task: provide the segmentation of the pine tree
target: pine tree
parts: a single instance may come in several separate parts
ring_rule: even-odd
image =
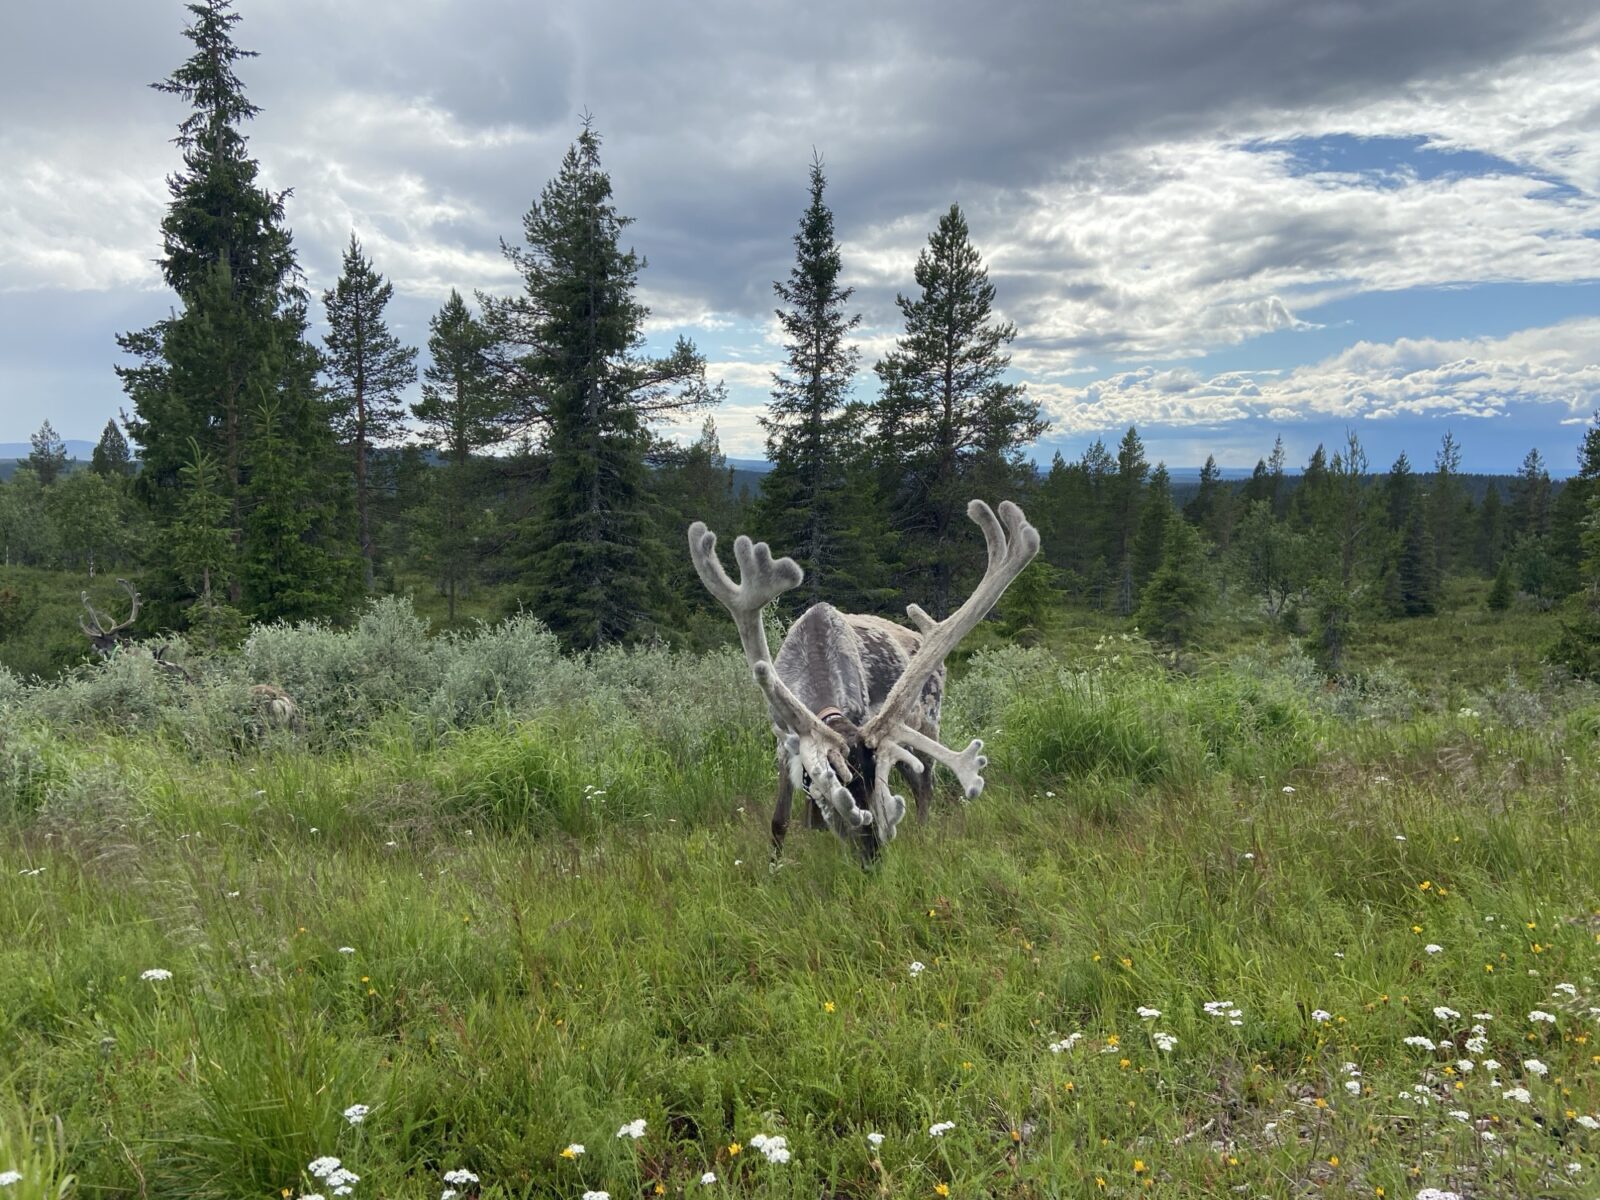
[[[101,437],[92,454],[90,467],[96,475],[109,478],[125,478],[132,473],[131,456],[127,441],[114,420],[108,420]]]
[[[1460,557],[1467,513],[1467,497],[1460,479],[1461,450],[1448,430],[1443,436],[1435,461],[1435,469],[1431,478],[1426,502],[1429,522],[1433,530],[1436,556],[1436,569],[1441,579],[1451,573]]]
[[[1118,572],[1118,587],[1115,611],[1122,616],[1130,615],[1134,608],[1134,584],[1133,545],[1138,524],[1145,479],[1149,469],[1141,440],[1135,428],[1130,427],[1119,444],[1114,481],[1110,489],[1110,517],[1113,542],[1111,549]]]
[[[67,469],[68,455],[64,444],[47,418],[30,440],[31,446],[30,453],[24,461],[32,470],[41,485],[48,487]]]
[[[364,584],[369,591],[373,588],[374,560],[368,479],[372,447],[393,439],[402,427],[404,407],[399,394],[416,380],[416,348],[404,346],[387,326],[384,311],[392,297],[394,287],[376,271],[353,233],[343,256],[341,274],[334,287],[322,295],[330,328],[325,337],[324,370],[327,376],[336,434],[354,455],[354,477],[359,547],[363,558]]]
[[[1491,481],[1479,508],[1473,540],[1473,564],[1480,573],[1487,576],[1496,573],[1505,563],[1506,538],[1505,513],[1497,486]]]
[[[1515,596],[1515,589],[1513,584],[1510,559],[1503,559],[1495,575],[1486,603],[1489,610],[1495,612],[1503,612],[1509,608]]]
[[[969,500],[983,490],[991,502],[1020,491],[1025,475],[1021,452],[1048,426],[1021,385],[1005,381],[1015,326],[993,319],[994,290],[959,206],[953,205],[939,221],[914,268],[918,296],[896,296],[906,327],[893,352],[876,368],[886,392],[881,402],[879,437],[892,436],[899,457],[895,472],[902,485],[894,498],[894,525],[905,540],[905,554],[926,581],[913,585],[935,616],[946,616],[954,599],[959,565],[969,560],[973,533],[964,513]]]
[[[137,362],[117,369],[135,410],[127,429],[142,451],[136,486],[162,529],[175,521],[185,484],[182,469],[193,461],[191,442],[216,461],[228,510],[227,526],[238,537],[240,572],[231,585],[230,602],[249,594],[267,605],[258,616],[284,611],[271,596],[281,574],[253,579],[253,570],[276,559],[275,547],[246,545],[253,532],[268,526],[246,517],[265,500],[270,508],[269,484],[250,479],[252,461],[290,462],[305,475],[289,482],[305,502],[302,541],[315,552],[299,557],[301,567],[319,566],[321,578],[294,580],[292,591],[309,602],[289,606],[299,615],[328,615],[343,606],[350,593],[339,526],[342,480],[330,470],[333,442],[324,407],[317,401],[317,352],[305,342],[305,299],[284,217],[284,194],[262,188],[241,127],[256,114],[233,67],[253,54],[234,45],[232,28],[240,19],[227,0],[200,0],[187,6],[194,19],[185,33],[196,50],[158,89],[188,101],[192,112],[178,127],[183,169],[168,179],[171,201],[163,221],[163,275],[182,303],[181,313],[117,340]],[[171,619],[184,589],[164,538],[157,537],[145,592],[155,620]],[[273,412],[273,436],[285,452],[258,453],[252,445],[262,411]]]
[[[1164,540],[1165,553],[1160,567],[1144,589],[1137,616],[1140,629],[1149,637],[1177,649],[1190,644],[1203,623],[1214,599],[1214,592],[1206,576],[1203,551],[1198,532],[1169,508],[1167,512],[1168,529]]]
[[[458,591],[470,579],[478,558],[476,543],[484,530],[484,510],[479,503],[484,473],[472,456],[507,437],[499,397],[489,373],[490,334],[454,288],[448,300],[430,322],[429,365],[423,372],[422,400],[411,407],[414,415],[422,424],[422,440],[444,457],[444,465],[429,479],[431,496],[423,509],[423,552],[438,574],[446,592],[449,622],[455,622]]]
[[[846,340],[861,318],[848,310],[853,290],[840,284],[842,260],[831,211],[823,199],[826,181],[821,160],[814,159],[810,169],[810,200],[794,237],[795,261],[787,281],[776,281],[772,287],[782,306],[775,311],[785,339],[785,369],[775,372],[767,416],[762,418],[767,456],[774,468],[763,481],[754,517],[764,539],[798,561],[805,573],[804,594],[813,603],[827,595],[843,604],[872,583],[859,577],[866,565],[849,535],[852,512],[862,501],[845,487],[845,454],[856,432],[846,406],[860,351]]]
[[[610,178],[600,165],[600,135],[586,118],[576,142],[524,218],[525,247],[506,246],[506,254],[524,280],[523,293],[509,298],[479,297],[494,346],[497,382],[524,426],[541,437],[545,471],[515,532],[514,553],[526,570],[529,607],[571,647],[597,647],[640,631],[659,595],[667,548],[652,536],[646,497],[645,456],[650,444],[649,424],[713,400],[705,386],[703,358],[683,339],[666,359],[647,359],[638,354],[648,310],[635,296],[641,259],[619,243],[629,221],[614,207]]]

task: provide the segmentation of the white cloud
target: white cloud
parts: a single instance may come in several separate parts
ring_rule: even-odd
[[[1260,418],[1276,423],[1332,419],[1348,421],[1437,416],[1491,418],[1505,415],[1513,404],[1549,405],[1563,412],[1562,423],[1582,423],[1586,412],[1600,404],[1600,318],[1583,318],[1494,338],[1451,340],[1401,339],[1388,343],[1360,342],[1335,356],[1286,372],[1231,372],[1203,378],[1188,369],[1160,371],[1145,366],[1077,388],[1039,383],[1030,390],[1057,423],[1057,434],[1105,431],[1129,426],[1209,426]]]

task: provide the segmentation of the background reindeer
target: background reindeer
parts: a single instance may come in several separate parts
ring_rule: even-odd
[[[731,613],[758,685],[765,695],[778,743],[779,784],[771,827],[775,858],[780,855],[796,790],[807,798],[808,825],[814,815],[870,860],[894,837],[907,804],[889,790],[889,769],[897,766],[913,788],[919,817],[925,819],[932,793],[932,766],[937,761],[956,773],[969,800],[983,791],[983,743],[975,739],[959,753],[938,741],[946,656],[985,616],[1039,549],[1039,535],[1015,504],[1001,503],[998,518],[985,502],[974,499],[967,513],[983,530],[989,552],[986,573],[968,600],[946,620],[937,622],[914,603],[907,608],[917,631],[875,616],[843,614],[825,602],[811,606],[791,625],[774,663],[759,614],[766,603],[802,582],[803,572],[791,558],[773,559],[769,547],[741,535],[733,546],[741,580],[735,586],[715,555],[716,535],[698,521],[688,531],[691,556],[703,584]]]

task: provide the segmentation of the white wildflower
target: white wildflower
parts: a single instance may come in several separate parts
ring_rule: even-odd
[[[1542,1010],[1533,1010],[1528,1013],[1529,1022],[1540,1023],[1540,1022],[1554,1024],[1556,1023],[1556,1017],[1552,1014]]]
[[[625,1124],[617,1131],[616,1138],[628,1137],[637,1140],[644,1136],[647,1123],[645,1119],[641,1118]]]
[[[934,1123],[929,1129],[929,1137],[941,1137],[947,1132],[955,1128],[955,1122],[951,1121]]]
[[[1575,997],[1577,994],[1577,989],[1575,985],[1566,982],[1556,984],[1554,990],[1563,993],[1569,997]]]
[[[1059,1054],[1071,1049],[1083,1038],[1082,1032],[1074,1032],[1063,1039],[1050,1043],[1048,1048],[1052,1053]]]
[[[1424,1036],[1416,1035],[1403,1038],[1404,1044],[1415,1047],[1433,1051],[1437,1049],[1436,1043],[1432,1040]]]
[[[756,1134],[749,1139],[750,1146],[758,1150],[772,1163],[781,1164],[789,1162],[791,1157],[786,1138],[780,1135],[771,1136],[763,1134]]]
[[[706,1171],[700,1178],[700,1184],[709,1186],[716,1183],[718,1179],[714,1171]]]
[[[1346,1080],[1343,1086],[1348,1093],[1354,1096],[1360,1096],[1362,1085],[1359,1080],[1354,1079]]]
[[[1532,1097],[1528,1089],[1524,1087],[1518,1086],[1503,1092],[1503,1098],[1515,1101],[1524,1105],[1531,1104]]]
[[[1576,1118],[1576,1122],[1582,1127],[1591,1131],[1600,1130],[1600,1120],[1593,1116],[1585,1114]]]
[[[1343,1064],[1342,1070],[1345,1074],[1354,1077],[1360,1077],[1362,1073],[1358,1065],[1353,1062],[1347,1062]]]
[[[164,981],[172,978],[172,972],[164,968],[151,968],[142,972],[140,978],[145,981]]]
[[[1403,842],[1407,840],[1406,836],[1402,834],[1394,835],[1394,840],[1401,842]]]
[[[1472,1014],[1474,1021],[1489,1021],[1494,1019],[1494,1014],[1487,1012],[1477,1012]],[[1478,1032],[1482,1032],[1480,1029]]]
[[[920,976],[926,969],[926,965],[920,961],[913,961],[908,968],[910,976],[913,978]]]
[[[350,1106],[343,1113],[344,1118],[352,1125],[361,1124],[369,1113],[371,1108],[367,1105],[358,1103]]]
[[[23,1178],[20,1172],[13,1170],[8,1170],[0,1173],[0,1187],[9,1187],[19,1182]]]
[[[1546,1064],[1537,1059],[1529,1059],[1523,1061],[1523,1067],[1529,1072],[1542,1078],[1548,1075],[1549,1069]]]
[[[1482,1064],[1486,1070],[1493,1071],[1497,1071],[1501,1065],[1497,1059],[1490,1058],[1484,1060]]]
[[[1458,1071],[1464,1074],[1471,1073],[1475,1068],[1475,1063],[1470,1059],[1458,1059],[1455,1065]]]
[[[1242,857],[1246,860],[1253,861],[1256,857],[1255,852],[1246,852]]]
[[[1466,1110],[1450,1110],[1449,1115],[1453,1118],[1461,1122],[1466,1123],[1470,1121],[1470,1113]]]
[[[332,1172],[340,1168],[341,1160],[335,1157],[325,1156],[313,1160],[307,1167],[307,1172],[315,1178],[324,1178]]]
[[[356,952],[354,947],[348,946],[342,946],[338,948],[338,953],[346,955],[352,955]]]
[[[1480,1036],[1467,1039],[1465,1047],[1470,1053],[1482,1055],[1487,1048],[1488,1043],[1486,1038]]]
[[[1432,1011],[1436,1018],[1442,1021],[1448,1021],[1459,1018],[1461,1013],[1447,1006],[1440,1005],[1435,1007]]]
[[[879,1132],[868,1132],[867,1139],[872,1146],[876,1148],[881,1146],[886,1136]]]
[[[35,868],[21,870],[19,874],[25,877],[36,877],[44,872],[46,868],[42,866]]]
[[[1179,1043],[1176,1036],[1166,1032],[1157,1032],[1153,1034],[1153,1039],[1158,1049],[1164,1052],[1169,1052]]]
[[[1319,1023],[1324,1023],[1332,1020],[1332,1014],[1325,1010],[1319,1008],[1312,1011],[1311,1016],[1312,1020]]]
[[[1435,955],[1442,952],[1443,947],[1435,943],[1430,943],[1424,946],[1425,953],[1431,955]]]
[[[457,1189],[453,1188],[445,1188],[441,1193],[440,1200],[455,1200],[459,1193]]]
[[[457,1168],[443,1173],[442,1177],[445,1183],[464,1186],[473,1185],[479,1183],[479,1175],[465,1168]]]
[[[610,1200],[610,1195],[607,1191],[599,1190],[587,1190],[582,1195],[582,1200]]]
[[[1152,1020],[1161,1017],[1161,1011],[1155,1008],[1146,1006],[1139,1006],[1136,1011],[1141,1019]]]
[[[1567,1163],[1566,1170],[1569,1175],[1576,1175],[1581,1173],[1583,1168],[1581,1163],[1575,1161]]]
[[[562,1156],[571,1159],[575,1159],[585,1154],[586,1150],[584,1144],[578,1143],[571,1143],[561,1152]]]

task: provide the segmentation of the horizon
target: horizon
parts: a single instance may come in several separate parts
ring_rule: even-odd
[[[1470,472],[1512,473],[1530,447],[1565,476],[1600,400],[1600,128],[1588,118],[1600,55],[1600,14],[1574,0],[1541,0],[1513,11],[1492,3],[1349,4],[1335,12],[1273,0],[1227,5],[1020,8],[1004,23],[961,9],[890,8],[836,22],[780,13],[730,23],[717,14],[567,12],[548,5],[442,21],[431,6],[245,2],[237,40],[261,55],[238,68],[261,114],[247,129],[265,187],[293,189],[287,208],[320,339],[321,302],[352,229],[396,290],[391,324],[414,345],[451,287],[502,294],[517,281],[499,254],[591,108],[631,242],[650,263],[640,276],[651,350],[689,336],[729,391],[715,417],[729,457],[761,457],[760,417],[779,352],[770,285],[787,274],[813,148],[824,156],[847,280],[862,317],[857,397],[875,396],[871,362],[892,346],[916,256],[941,211],[961,203],[996,288],[998,312],[1018,326],[1012,369],[1055,423],[1030,456],[1043,464],[1136,425],[1151,459],[1250,469],[1281,433],[1291,463],[1357,429],[1376,469],[1406,450],[1421,471],[1449,428]],[[48,416],[63,438],[92,441],[127,402],[113,373],[116,333],[143,327],[176,304],[154,267],[181,103],[149,89],[184,59],[184,8],[83,0],[77,19],[25,8],[0,54],[0,99],[41,115],[0,135],[0,169],[15,180],[0,227],[0,442],[24,442]],[[685,90],[683,67],[716,65]],[[699,414],[667,431],[693,438]]]

